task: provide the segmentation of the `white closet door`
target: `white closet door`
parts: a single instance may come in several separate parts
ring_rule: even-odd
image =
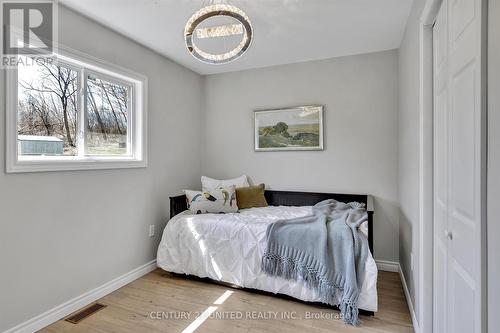
[[[482,265],[482,223],[484,208],[483,187],[484,149],[484,120],[482,90],[482,43],[481,36],[482,0],[444,0],[434,27],[434,332],[465,333],[480,333],[482,329],[482,303],[481,299]]]

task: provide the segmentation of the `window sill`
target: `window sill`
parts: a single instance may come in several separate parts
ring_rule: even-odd
[[[147,166],[147,161],[128,157],[120,158],[109,158],[101,157],[81,159],[68,157],[70,158],[54,158],[50,160],[39,160],[26,158],[22,158],[12,163],[8,163],[6,170],[7,173],[18,173],[41,172],[64,171],[98,170],[111,169],[146,168]]]

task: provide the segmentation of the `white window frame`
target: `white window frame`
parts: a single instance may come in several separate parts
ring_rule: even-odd
[[[18,155],[18,69],[5,69],[6,93],[6,173],[58,171],[138,168],[147,167],[147,116],[148,82],[147,77],[116,65],[106,62],[72,49],[59,45],[56,57],[62,62],[78,69],[80,86],[82,90],[79,94],[79,104],[83,111],[78,113],[78,123],[77,136],[78,156],[58,156],[26,157]],[[84,154],[85,148],[82,143],[86,120],[81,117],[86,114],[85,109],[86,98],[84,94],[86,90],[84,77],[89,74],[94,74],[100,78],[125,85],[130,87],[129,101],[133,107],[128,109],[130,126],[127,135],[127,147],[129,154],[125,156],[100,156],[96,155],[88,156]]]

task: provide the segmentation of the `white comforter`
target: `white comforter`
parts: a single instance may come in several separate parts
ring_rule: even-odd
[[[171,219],[164,230],[161,242],[158,249],[157,263],[160,268],[170,272],[193,275],[205,277],[238,285],[244,287],[258,289],[274,293],[286,294],[304,301],[320,302],[314,290],[307,288],[303,283],[265,275],[260,269],[261,257],[266,247],[266,226],[275,220],[293,218],[308,215],[311,210],[310,206],[300,207],[270,206],[272,207],[244,209],[240,213],[191,215],[187,210]],[[376,289],[377,275],[377,268],[373,257],[369,253],[365,268],[365,276],[359,300],[359,308],[369,311],[377,311],[377,293]],[[363,228],[366,235],[366,224]]]

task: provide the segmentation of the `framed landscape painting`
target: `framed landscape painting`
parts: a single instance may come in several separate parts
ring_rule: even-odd
[[[300,106],[298,107],[268,110],[259,110],[254,112],[255,124],[255,151],[279,151],[302,150],[323,150],[323,106]]]

